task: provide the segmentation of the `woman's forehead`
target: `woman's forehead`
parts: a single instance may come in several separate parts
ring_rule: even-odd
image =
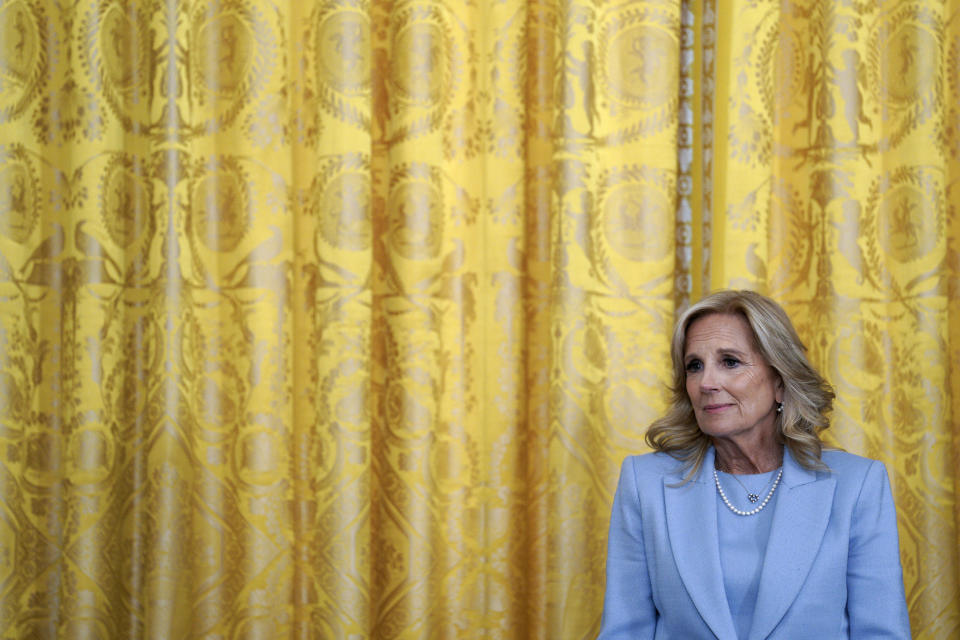
[[[743,351],[756,351],[756,338],[747,320],[741,314],[719,313],[713,313],[695,318],[687,328],[685,339],[684,353],[691,350],[733,348]]]

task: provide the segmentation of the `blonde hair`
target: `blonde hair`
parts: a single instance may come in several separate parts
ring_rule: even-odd
[[[755,347],[783,381],[783,408],[776,421],[778,439],[787,447],[799,464],[808,469],[825,469],[821,456],[823,445],[818,433],[829,426],[828,414],[835,396],[831,387],[809,362],[802,343],[785,311],[772,299],[752,291],[742,290],[721,290],[707,296],[689,308],[676,323],[671,348],[673,375],[671,404],[665,415],[653,422],[644,439],[656,451],[665,452],[683,462],[689,481],[699,470],[711,442],[711,438],[700,430],[686,390],[686,375],[684,360],[687,331],[695,320],[711,314],[738,314],[746,320],[752,331]]]

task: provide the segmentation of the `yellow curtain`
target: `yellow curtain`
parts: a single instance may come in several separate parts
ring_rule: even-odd
[[[677,311],[712,287],[750,287],[772,294],[790,311],[815,363],[839,390],[829,442],[887,463],[897,503],[907,595],[915,638],[951,638],[960,633],[960,417],[960,136],[960,1],[580,0],[355,0],[287,2],[264,0],[5,0],[0,7],[0,636],[4,638],[590,638],[599,628],[609,507],[621,458],[643,450],[642,432],[665,405],[669,336]]]

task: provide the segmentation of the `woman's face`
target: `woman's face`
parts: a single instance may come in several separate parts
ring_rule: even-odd
[[[773,434],[776,414],[776,403],[782,400],[782,384],[778,375],[755,348],[753,334],[745,318],[738,314],[725,314],[715,313],[697,318],[687,329],[684,359],[687,393],[695,412],[696,419],[701,430],[711,437],[750,441]]]

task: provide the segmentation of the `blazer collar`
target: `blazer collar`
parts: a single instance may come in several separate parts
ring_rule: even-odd
[[[666,515],[670,543],[677,569],[686,590],[703,619],[718,638],[736,638],[736,631],[725,594],[720,560],[715,489],[712,478],[712,471],[714,467],[714,451],[712,447],[708,450],[698,474],[687,483],[681,484],[683,477],[681,472],[665,475],[663,479]]]
[[[836,481],[832,474],[815,472],[802,468],[785,447],[780,493],[777,498],[761,574],[755,610],[749,640],[758,640],[768,637],[796,598],[811,568],[822,541],[830,517]]]
[[[773,521],[762,568],[756,608],[749,638],[755,640],[767,637],[795,599],[809,571],[825,531],[832,505],[835,482],[832,476],[809,471],[800,466],[785,447],[781,483],[774,508]],[[716,493],[713,479],[714,450],[711,446],[700,469],[689,483],[683,484],[680,472],[663,476],[663,480],[668,532],[676,566],[688,594],[704,620],[718,638],[736,638],[736,632],[724,590],[719,550]]]

